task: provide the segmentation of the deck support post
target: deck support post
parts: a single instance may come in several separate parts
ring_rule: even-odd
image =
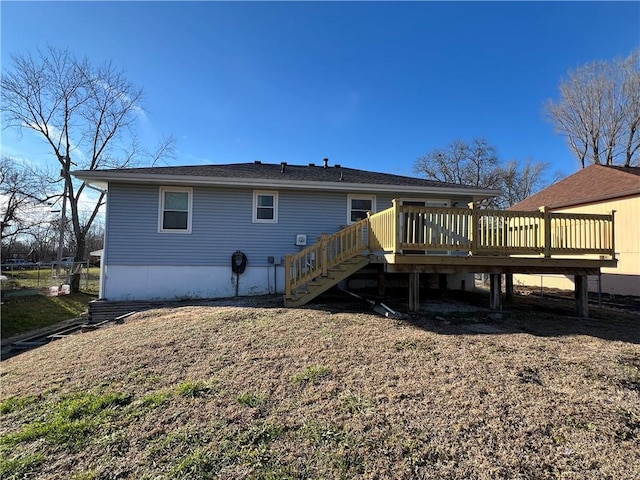
[[[409,273],[409,311],[413,313],[417,313],[420,309],[419,288],[420,290],[420,276],[419,272],[414,272]]]
[[[492,273],[490,276],[490,309],[496,311],[502,311],[501,298],[501,274],[496,274]]]
[[[513,300],[514,291],[513,278],[513,274],[509,273],[505,275],[505,299],[508,303],[509,302]]]
[[[447,297],[448,285],[448,281],[447,274],[439,274],[439,290],[440,296],[441,298],[445,298]]]
[[[588,318],[588,275],[574,275],[575,283],[575,293],[576,313],[578,317],[583,318]]]
[[[385,269],[384,264],[379,264],[378,267],[378,276],[377,280],[378,294],[380,296],[384,296],[386,292],[386,288],[385,279],[386,281]]]

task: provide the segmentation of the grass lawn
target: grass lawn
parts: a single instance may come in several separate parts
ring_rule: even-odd
[[[57,286],[66,281],[67,272],[63,269],[59,278],[55,278],[55,270],[48,266],[47,268],[27,270],[5,271],[1,272],[9,279],[3,282],[2,289],[21,288],[46,288],[52,286]],[[80,290],[85,293],[97,295],[99,288],[99,279],[100,271],[99,267],[92,267],[88,269],[82,269],[81,274]]]
[[[39,295],[15,297],[10,297],[4,300],[0,310],[1,330],[1,338],[4,339],[14,335],[45,327],[65,320],[75,318],[87,311],[87,304],[97,297],[86,293],[79,293],[69,295],[50,297]]]
[[[499,315],[465,305],[429,303],[420,318],[400,321],[334,304],[287,310],[274,305],[237,306],[231,302],[147,311],[133,315],[123,324],[68,337],[5,360],[0,364],[2,380],[0,399],[0,478],[240,479],[500,479],[505,478],[640,479],[640,316],[595,308],[591,320],[576,319],[549,300],[526,299]]]

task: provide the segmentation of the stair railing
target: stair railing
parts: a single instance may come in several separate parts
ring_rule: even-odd
[[[291,298],[294,290],[319,276],[327,276],[330,269],[368,250],[368,219],[363,219],[331,235],[323,234],[316,243],[295,254],[285,256],[285,298]]]

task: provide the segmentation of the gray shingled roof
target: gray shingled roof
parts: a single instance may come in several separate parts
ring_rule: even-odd
[[[478,190],[478,188],[413,177],[374,172],[343,167],[339,165],[331,165],[326,168],[322,165],[292,165],[272,164],[253,162],[251,163],[186,166],[177,166],[79,171],[73,173],[81,178],[85,177],[89,178],[101,173],[125,177],[132,174],[150,176],[156,175],[240,179],[255,179],[279,181],[326,182],[379,185],[424,187],[468,189]]]

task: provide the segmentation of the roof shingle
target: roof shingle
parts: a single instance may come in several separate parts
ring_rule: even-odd
[[[510,207],[509,210],[516,210],[525,211],[536,210],[540,207],[558,208],[583,204],[640,194],[640,167],[622,167],[598,165],[591,165]]]
[[[478,187],[471,187],[420,178],[354,169],[335,165],[326,167],[313,164],[307,165],[271,164],[258,162],[246,163],[188,166],[175,166],[117,169],[85,171],[77,171],[73,174],[82,177],[91,177],[93,173],[101,172],[125,176],[129,174],[156,175],[220,178],[255,179],[280,181],[285,180],[289,181],[363,184],[445,188],[448,187],[476,189]]]

